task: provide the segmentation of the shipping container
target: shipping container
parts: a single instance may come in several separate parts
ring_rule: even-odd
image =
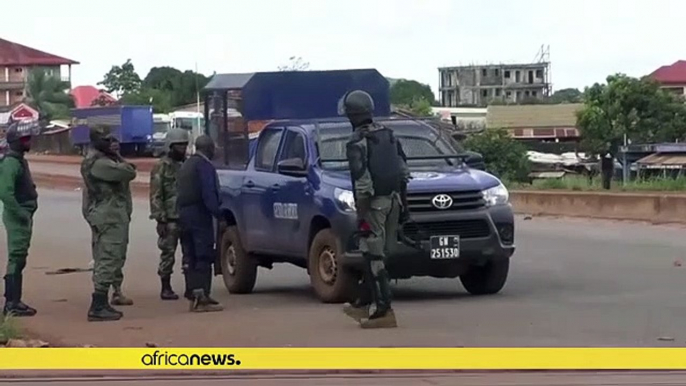
[[[72,144],[82,150],[86,149],[90,143],[89,131],[91,127],[98,125],[111,126],[113,134],[120,143],[122,155],[129,155],[134,154],[141,155],[148,154],[152,149],[154,129],[153,110],[151,106],[104,106],[72,109],[72,125],[71,136]]]

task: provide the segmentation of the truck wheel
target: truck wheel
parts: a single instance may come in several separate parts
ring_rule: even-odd
[[[466,273],[460,276],[460,280],[466,290],[473,295],[490,295],[498,293],[504,286],[508,278],[510,259],[491,260],[484,266],[471,266]]]
[[[244,249],[241,242],[237,228],[234,226],[230,226],[224,231],[221,241],[221,263],[222,275],[225,286],[230,293],[235,294],[246,294],[252,292],[256,283],[257,273],[257,264]]]
[[[358,283],[357,276],[354,271],[343,267],[339,264],[339,258],[341,249],[338,245],[337,240],[331,229],[323,229],[317,233],[312,242],[310,249],[308,261],[308,269],[310,276],[311,284],[318,298],[325,303],[340,303],[352,300],[356,288]]]

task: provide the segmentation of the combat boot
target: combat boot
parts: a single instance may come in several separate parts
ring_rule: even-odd
[[[367,319],[360,322],[360,327],[364,329],[387,328],[397,328],[397,321],[393,310],[391,309],[384,310],[386,311],[378,310]]]
[[[369,314],[370,304],[362,304],[358,301],[356,301],[352,303],[345,303],[343,307],[343,312],[348,316],[358,322],[360,322],[364,319],[369,318]]]
[[[178,300],[179,296],[172,290],[170,276],[166,276],[161,278],[161,291],[160,296],[162,300]]]
[[[5,275],[5,294],[6,302],[3,311],[3,315],[11,315],[17,317],[29,317],[34,316],[37,312],[35,309],[25,304],[21,301],[23,280],[22,279],[22,275]]]
[[[205,293],[205,289],[199,289],[193,290],[193,295],[194,299],[190,303],[190,312],[197,312],[195,313],[204,312],[215,312],[222,311],[223,307],[218,304],[212,304],[207,297]]]
[[[345,303],[343,307],[343,312],[348,316],[358,322],[359,322],[363,319],[369,318],[370,305],[371,305],[373,296],[370,296],[371,289],[369,283],[366,279],[362,281],[360,291],[361,291],[360,295],[356,300],[351,303]]]
[[[189,272],[188,267],[184,265],[182,268],[185,284],[184,298],[190,301],[194,301],[192,287],[191,283],[192,279],[192,273]]]
[[[118,312],[109,306],[107,293],[97,292],[92,293],[92,302],[88,312],[88,321],[115,321],[121,319],[122,314]]]
[[[123,306],[130,306],[134,304],[133,300],[123,295],[121,288],[115,287],[112,296],[111,303],[112,305]]]
[[[359,323],[363,319],[369,318],[370,305],[376,301],[376,294],[374,284],[374,279],[372,275],[369,255],[365,256],[367,264],[365,264],[362,274],[362,279],[358,285],[358,298],[351,303],[345,303],[343,307],[343,312],[350,317]]]
[[[204,279],[203,286],[207,300],[210,304],[217,305],[219,305],[219,302],[215,300],[210,296],[212,284],[212,272],[213,271],[209,270],[204,272]]]
[[[378,273],[373,282],[375,295],[376,309],[373,314],[369,316],[369,318],[360,322],[360,327],[364,329],[383,328],[397,328],[397,321],[393,310],[391,307],[392,292],[390,286],[390,280],[387,271],[384,269]]]

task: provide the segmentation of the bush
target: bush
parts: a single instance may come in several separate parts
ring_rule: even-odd
[[[505,129],[486,129],[485,131],[467,137],[463,143],[465,149],[479,153],[483,156],[487,171],[493,174],[502,180],[518,182],[528,181],[528,176],[531,166],[528,157],[526,148],[511,137]]]

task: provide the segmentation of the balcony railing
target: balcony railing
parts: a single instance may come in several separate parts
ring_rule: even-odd
[[[25,81],[6,81],[2,79],[0,79],[0,90],[11,90],[24,89],[25,85]]]

